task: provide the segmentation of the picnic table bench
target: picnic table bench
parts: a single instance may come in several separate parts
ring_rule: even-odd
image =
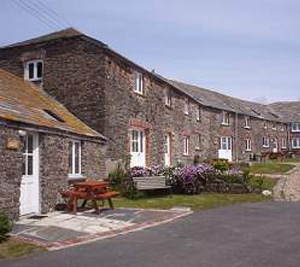
[[[87,181],[79,182],[74,185],[73,189],[59,191],[63,198],[67,199],[67,209],[75,214],[77,213],[78,200],[83,200],[81,208],[84,208],[87,202],[88,201],[92,201],[92,205],[98,214],[100,211],[98,205],[98,200],[102,200],[104,203],[104,200],[108,200],[109,205],[111,209],[115,209],[112,202],[113,197],[117,196],[118,193],[109,189],[107,182],[94,180],[89,180]]]
[[[150,190],[165,189],[169,190],[169,191],[172,196],[172,187],[166,184],[166,177],[164,176],[148,176],[144,177],[133,177],[133,181],[137,190],[142,191]]]

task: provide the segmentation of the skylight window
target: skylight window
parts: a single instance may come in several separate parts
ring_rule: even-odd
[[[59,116],[59,115],[52,111],[47,109],[43,109],[44,113],[45,112],[54,119],[60,122],[64,123],[65,121],[64,119]]]

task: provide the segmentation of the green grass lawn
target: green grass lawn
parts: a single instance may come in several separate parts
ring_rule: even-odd
[[[18,240],[13,238],[9,238],[9,239],[0,243],[0,259],[10,259],[15,258],[22,257],[34,252],[46,250],[45,248],[41,247]]]
[[[273,160],[274,162],[287,163],[300,163],[300,157],[298,158],[289,158],[281,160]]]
[[[286,163],[282,163],[274,161],[267,161],[269,162],[261,163],[257,163],[253,164],[250,168],[251,173],[256,174],[284,174],[296,166],[291,164]]]
[[[141,198],[136,200],[132,200],[120,197],[114,199],[114,203],[115,207],[120,208],[120,207],[127,208],[166,209],[174,208],[172,207],[177,206],[188,206],[195,210],[201,210],[241,203],[249,203],[269,201],[270,199],[269,197],[265,197],[259,194],[229,194],[207,193],[196,195],[173,195],[171,198],[170,196]]]

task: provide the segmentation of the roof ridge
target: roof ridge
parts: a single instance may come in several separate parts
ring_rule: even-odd
[[[48,33],[37,37],[27,39],[27,40],[22,41],[10,44],[0,47],[0,49],[9,48],[19,46],[28,45],[34,43],[38,43],[43,42],[54,39],[62,38],[66,38],[84,35],[84,34],[75,28],[73,27],[69,27],[64,29],[53,32]]]

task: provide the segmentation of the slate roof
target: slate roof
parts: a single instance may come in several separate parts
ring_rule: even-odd
[[[283,117],[290,122],[300,122],[300,101],[288,101],[286,102],[276,102],[269,105],[272,109],[278,113],[280,113],[282,117]]]
[[[215,108],[246,115],[259,118],[268,120],[281,122],[285,121],[283,117],[275,112],[272,108],[267,105],[262,104],[244,100],[232,97],[207,89],[181,82],[172,80],[168,80],[171,85],[189,95],[202,105]]]
[[[10,73],[0,69],[0,118],[10,121],[22,123],[49,128],[69,133],[106,140],[106,138],[99,133],[92,129],[68,111],[65,107],[55,100],[44,91],[30,82],[24,80]]]

